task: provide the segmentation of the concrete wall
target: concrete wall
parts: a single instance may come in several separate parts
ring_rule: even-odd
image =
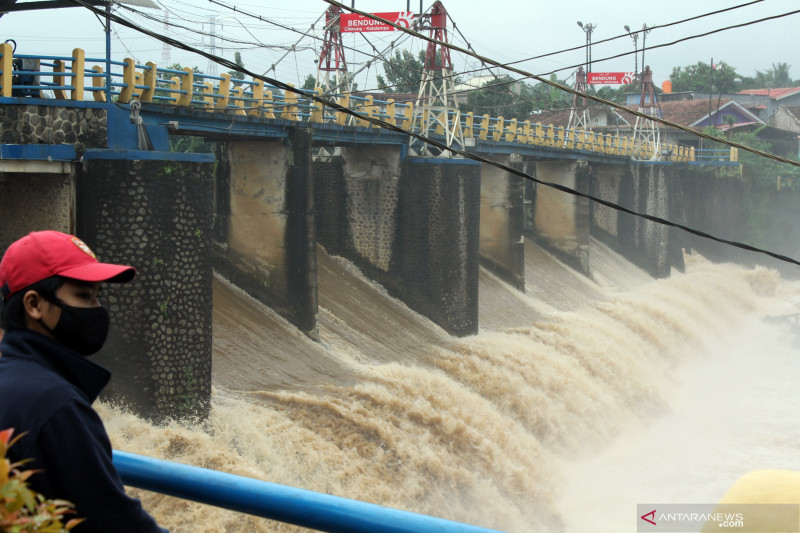
[[[390,277],[385,283],[392,293],[396,294],[412,308],[431,319],[452,334],[461,336],[477,333],[478,329],[479,222],[480,212],[480,164],[465,160],[426,158],[408,158],[400,186],[398,227]]]
[[[123,285],[105,284],[103,300],[112,315],[112,329],[105,347],[96,357],[99,363],[111,369],[115,376],[104,394],[106,398],[118,398],[146,417],[157,419],[205,416],[209,409],[211,389],[212,282],[211,233],[213,180],[211,160],[198,155],[143,152],[128,153],[120,159],[100,151],[85,153],[86,160],[77,177],[77,234],[89,244],[101,260],[135,265],[139,274],[133,282]]]
[[[74,217],[74,180],[72,174],[43,174],[9,173],[0,172],[0,198],[3,204],[0,220],[0,251],[4,251],[14,241],[32,231],[50,229],[71,233],[75,232]]]
[[[534,236],[541,245],[550,250],[566,262],[587,275],[590,271],[589,256],[590,205],[588,200],[571,195],[546,186],[538,185],[536,189],[534,211]],[[535,165],[537,177],[543,181],[555,183],[577,190],[589,192],[590,169],[587,164],[574,161],[537,161]]]
[[[249,293],[274,309],[311,337],[317,337],[317,303],[316,244],[313,205],[313,184],[311,170],[310,131],[292,128],[288,141],[247,141],[226,143],[225,165],[221,165],[217,178],[216,214],[219,226],[214,232],[218,237],[216,267],[220,272]]]
[[[491,165],[483,163],[481,167],[480,241],[480,258],[482,263],[500,277],[521,291],[525,291],[524,257],[523,178]],[[504,156],[492,158],[498,162],[522,170],[522,161],[518,157]]]
[[[613,203],[619,203],[620,197],[620,185],[627,167],[619,165],[592,165],[592,174],[591,187],[592,195],[600,199]],[[591,205],[592,221],[591,232],[605,242],[618,242],[619,234],[618,218],[619,210],[594,202]]]

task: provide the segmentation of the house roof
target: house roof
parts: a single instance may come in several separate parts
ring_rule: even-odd
[[[778,100],[795,94],[800,93],[800,87],[792,87],[788,88],[776,88],[750,89],[740,91],[736,94],[747,95],[766,96],[772,99]]]
[[[800,106],[784,106],[782,107],[797,119],[800,120]]]

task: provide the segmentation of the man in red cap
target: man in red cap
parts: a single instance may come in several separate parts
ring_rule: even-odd
[[[110,380],[111,372],[84,357],[99,351],[105,341],[110,324],[108,311],[97,301],[101,282],[129,282],[137,272],[130,266],[100,263],[88,246],[76,237],[55,231],[42,231],[29,234],[10,245],[0,263],[0,327],[5,330],[0,345],[0,429],[14,428],[16,434],[26,433],[8,452],[12,462],[30,458],[25,467],[41,471],[29,479],[30,488],[48,497],[73,501],[78,516],[87,520],[73,530],[77,533],[164,532],[145,511],[138,500],[128,497],[112,461],[111,445],[103,423],[91,405]]]

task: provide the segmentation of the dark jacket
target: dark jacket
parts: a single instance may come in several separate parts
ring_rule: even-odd
[[[29,330],[6,331],[0,344],[0,430],[13,427],[16,435],[26,433],[8,452],[12,462],[27,458],[34,459],[23,468],[43,470],[30,478],[29,487],[49,498],[65,499],[75,504],[78,516],[87,518],[86,522],[73,530],[77,533],[164,532],[143,509],[139,501],[126,495],[120,478],[112,462],[112,448],[103,424],[91,405],[111,378],[110,372],[42,334]]]

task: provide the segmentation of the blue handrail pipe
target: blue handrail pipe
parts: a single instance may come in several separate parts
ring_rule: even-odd
[[[373,533],[377,531],[384,533],[499,533],[494,530],[363,502],[197,467],[115,450],[113,456],[114,463],[126,485],[309,528],[334,533]]]

